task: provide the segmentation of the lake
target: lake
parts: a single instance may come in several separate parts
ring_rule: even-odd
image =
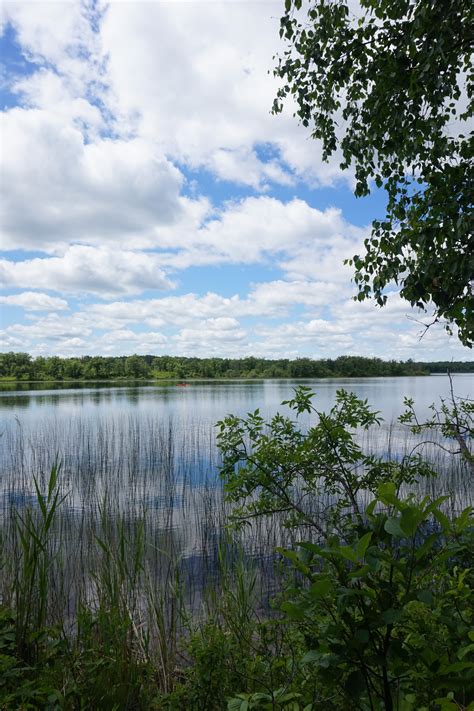
[[[139,385],[82,384],[76,387],[70,384],[18,385],[17,389],[0,391],[0,428],[4,427],[13,416],[17,416],[27,427],[41,419],[56,419],[66,417],[102,420],[110,420],[124,414],[168,419],[173,418],[181,427],[192,426],[197,422],[212,425],[228,413],[242,415],[259,407],[264,415],[270,415],[278,409],[282,401],[291,397],[294,388],[299,384],[310,386],[317,395],[315,403],[322,411],[331,407],[337,389],[344,388],[369,401],[388,422],[394,419],[403,411],[403,396],[413,397],[421,415],[426,415],[430,404],[450,394],[449,379],[445,374],[419,377],[388,377],[356,379],[270,380],[202,381],[192,382],[186,387],[179,387],[174,384]],[[474,396],[474,374],[460,374],[453,377],[455,393],[462,397]]]
[[[314,403],[320,411],[330,409],[338,388],[349,389],[378,409],[386,422],[381,428],[364,435],[365,446],[376,452],[399,458],[419,442],[395,421],[403,410],[403,396],[414,398],[420,418],[428,416],[430,404],[450,395],[449,378],[441,375],[420,377],[309,380],[217,381],[190,382],[186,388],[170,384],[97,384],[72,387],[66,384],[30,386],[26,384],[0,392],[0,415],[1,449],[0,510],[5,541],[11,537],[11,511],[35,505],[33,474],[45,489],[51,464],[57,456],[61,462],[61,491],[65,495],[56,529],[66,551],[68,585],[84,585],[83,571],[93,568],[95,535],[121,521],[132,536],[138,521],[144,521],[150,570],[157,579],[179,562],[180,574],[196,595],[214,574],[218,547],[223,539],[228,508],[224,501],[218,472],[219,458],[215,443],[215,423],[229,413],[243,416],[259,407],[265,417],[288,410],[279,403],[291,397],[297,384],[307,385],[317,393]],[[271,595],[274,581],[271,572],[274,546],[291,542],[277,520],[267,525],[257,523],[243,534],[241,543],[248,557],[256,561]],[[459,470],[448,478],[426,482],[424,491],[431,494],[451,493],[459,506],[472,496]],[[453,377],[455,393],[463,397],[474,396],[474,375],[464,374]],[[310,423],[303,419],[303,428]]]

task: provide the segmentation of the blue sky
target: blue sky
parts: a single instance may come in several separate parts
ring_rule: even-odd
[[[342,260],[362,251],[371,220],[384,214],[384,195],[378,192],[358,201],[352,194],[352,175],[340,172],[338,155],[324,164],[319,146],[287,111],[275,118],[269,111],[278,86],[271,72],[273,55],[282,49],[277,31],[282,2],[221,0],[214,2],[97,2],[5,2],[1,14],[2,204],[2,253],[0,257],[2,349],[64,355],[149,353],[205,356],[332,357],[347,353],[402,359],[470,359],[471,353],[440,328],[431,328],[420,342],[422,314],[414,313],[394,289],[384,310],[369,302],[355,303],[350,270]]]

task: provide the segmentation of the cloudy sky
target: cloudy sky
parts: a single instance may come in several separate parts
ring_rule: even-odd
[[[103,2],[32,2],[4,2],[0,19],[2,70],[0,75],[2,231],[0,262],[2,349],[61,355],[146,353],[207,356],[330,357],[348,353],[402,359],[470,359],[473,354],[439,328],[430,330],[420,342],[420,317],[393,293],[385,309],[351,300],[356,290],[343,260],[359,251],[372,219],[383,214],[384,197],[378,193],[360,201],[351,196],[351,175],[339,172],[337,155],[329,164],[322,162],[320,147],[293,118],[291,108],[277,118],[269,113],[278,84],[272,75],[273,55],[282,49],[277,30],[283,0],[241,1],[226,0]]]

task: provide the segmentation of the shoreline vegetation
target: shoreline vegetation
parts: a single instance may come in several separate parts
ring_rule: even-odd
[[[365,711],[473,711],[474,686],[473,523],[468,466],[472,454],[440,447],[415,451],[406,439],[403,458],[378,455],[356,433],[381,426],[379,415],[353,394],[338,390],[333,408],[323,413],[314,408],[311,389],[301,386],[286,404],[293,411],[291,418],[276,414],[266,422],[257,411],[243,419],[230,415],[217,424],[223,491],[191,481],[195,464],[178,478],[177,439],[167,427],[154,432],[135,432],[131,441],[116,428],[113,441],[103,431],[94,433],[102,453],[93,458],[93,441],[83,429],[77,443],[90,454],[56,459],[47,441],[34,449],[35,466],[24,466],[25,443],[20,430],[6,440],[12,465],[6,468],[6,508],[0,509],[0,709],[87,709],[156,711],[316,711],[329,708]],[[180,549],[172,514],[180,511],[179,489],[186,485],[203,504],[202,514],[193,524],[204,571],[199,581]],[[453,430],[472,442],[472,407],[457,400],[426,425],[418,423],[411,401],[400,423],[406,426],[407,437],[421,428],[454,438]],[[146,499],[147,479],[156,486],[155,499],[167,503],[166,508],[120,506],[124,493]],[[299,415],[312,417],[312,427],[300,429]],[[106,491],[100,485],[101,471],[111,472]],[[78,486],[88,505],[76,509]]]
[[[447,373],[474,373],[474,361],[451,362],[447,361],[427,362],[401,361],[345,355],[334,359],[317,359],[303,358],[274,360],[252,357],[238,359],[222,358],[202,358],[171,356],[137,355],[112,357],[88,356],[77,358],[63,358],[56,356],[32,358],[28,353],[0,353],[0,385],[17,382],[34,383],[126,381],[154,382],[159,381],[256,379],[287,378],[295,379],[314,378],[379,377],[414,376]]]

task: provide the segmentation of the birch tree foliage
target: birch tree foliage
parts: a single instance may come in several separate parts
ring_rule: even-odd
[[[471,0],[360,0],[360,5],[346,0],[285,0],[285,11],[280,21],[280,34],[287,47],[278,57],[275,74],[283,81],[274,101],[273,113],[281,112],[285,103],[294,103],[296,116],[304,126],[310,128],[312,137],[321,141],[325,161],[337,150],[342,157],[341,168],[355,172],[355,196],[366,196],[374,185],[386,191],[386,219],[373,221],[371,235],[365,242],[365,253],[348,260],[353,266],[359,301],[373,296],[380,306],[386,304],[388,284],[398,285],[402,298],[433,315],[433,320],[442,320],[450,331],[455,325],[461,342],[471,347],[474,341],[473,289],[474,271],[474,245],[472,211],[474,181],[472,121],[474,13]]]

